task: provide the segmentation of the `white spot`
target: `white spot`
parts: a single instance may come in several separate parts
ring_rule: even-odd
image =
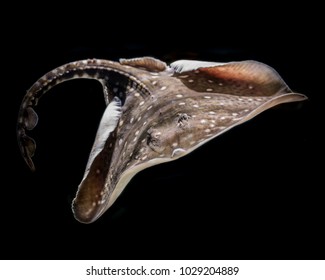
[[[123,141],[123,139],[120,139],[119,141],[119,145],[121,145]]]
[[[210,92],[214,90],[210,88],[208,88],[207,87],[206,91]]]
[[[137,137],[136,136],[133,140],[133,142],[136,142],[137,141]]]
[[[118,88],[114,87],[116,88],[113,88],[113,92],[116,93],[118,92]]]
[[[193,83],[194,81],[195,80],[191,79],[187,81],[190,83]]]
[[[149,73],[153,76],[158,76],[160,74],[153,72]]]
[[[124,147],[126,147],[128,142],[126,141],[125,140]]]
[[[255,100],[259,101],[262,101],[262,98],[258,98]]]
[[[147,159],[148,156],[146,155],[142,157],[141,160],[143,160]]]
[[[203,119],[199,122],[203,124],[207,122],[207,120]]]
[[[164,157],[166,155],[164,154],[160,154],[159,157]]]
[[[158,132],[155,133],[156,136],[158,136],[162,134],[159,130]]]
[[[144,147],[140,149],[140,153],[143,153],[145,149]]]
[[[179,103],[178,105],[182,106],[186,104],[183,102]]]
[[[190,76],[188,75],[181,75],[183,76],[179,76],[179,78],[188,78]]]
[[[216,121],[215,120],[211,120],[212,123],[216,123]]]
[[[138,129],[135,133],[136,137],[139,133],[139,130]]]
[[[157,81],[155,79],[153,82],[152,80],[152,85],[156,85],[157,83]]]
[[[184,96],[181,94],[177,94],[176,97],[178,98],[182,98]]]
[[[209,133],[212,131],[209,129],[205,129],[204,132]]]
[[[96,174],[100,174],[101,170],[100,172],[100,169],[96,169]]]
[[[146,120],[143,124],[144,127],[147,123],[147,122]]]
[[[213,83],[213,81],[212,80],[208,80],[209,83]]]
[[[126,153],[125,150],[122,155],[124,157]]]
[[[194,104],[193,107],[195,108],[199,108],[199,105],[198,104]]]
[[[160,88],[160,90],[164,90],[168,87],[164,86]]]
[[[144,143],[146,141],[145,137],[141,142],[142,143]]]
[[[95,207],[96,206],[96,202],[92,202],[92,206]]]
[[[212,128],[216,126],[213,124],[208,125]]]
[[[249,109],[245,109],[244,112],[249,112]]]
[[[216,113],[212,111],[211,111],[207,114],[211,115],[215,115]]]
[[[194,73],[197,74],[201,72],[199,70],[195,70]]]
[[[173,146],[174,148],[178,146],[178,143],[176,142],[172,144],[172,148]]]
[[[190,144],[191,145],[195,144],[197,142],[195,141],[191,141]]]
[[[120,120],[119,125],[120,128],[123,124],[125,122],[122,120]]]
[[[151,108],[152,110],[152,105],[150,105],[147,109],[148,112]]]
[[[239,114],[235,112],[231,114],[233,115],[231,116],[237,116]]]
[[[133,116],[130,120],[131,125],[132,124],[134,120]]]
[[[139,97],[140,95],[137,91],[134,95],[134,96]]]
[[[211,96],[204,96],[205,99],[211,99]]]
[[[223,86],[223,83],[219,82],[218,84],[219,86]]]
[[[220,106],[223,106],[225,104],[222,102],[221,101]]]
[[[142,101],[138,104],[141,106],[146,102]]]
[[[222,120],[225,120],[226,118],[227,117],[223,116],[219,118]]]
[[[242,98],[238,98],[239,101],[243,101],[243,99]]]
[[[249,98],[248,101],[250,101],[250,102],[254,100],[251,98]]]
[[[137,121],[140,121],[141,120],[141,116],[140,116]]]
[[[250,84],[248,88],[250,89],[252,89],[255,88],[251,85]]]

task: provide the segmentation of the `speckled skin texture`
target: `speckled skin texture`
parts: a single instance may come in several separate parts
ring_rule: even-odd
[[[252,118],[269,108],[281,103],[305,100],[305,96],[291,91],[275,70],[264,64],[254,61],[247,61],[224,63],[205,63],[203,68],[197,61],[179,61],[168,66],[162,61],[149,57],[128,59],[117,62],[95,59],[72,62],[57,68],[44,75],[30,88],[23,100],[19,113],[17,130],[19,146],[25,160],[31,169],[35,169],[32,159],[36,146],[35,141],[27,135],[27,130],[33,130],[39,118],[34,110],[43,94],[59,83],[72,79],[85,78],[98,80],[102,85],[108,112],[102,118],[84,176],[73,203],[73,211],[77,220],[84,223],[90,223],[98,219],[114,202],[135,174],[148,167],[165,162],[174,160],[187,154],[226,131]],[[109,104],[115,104],[112,108]]]

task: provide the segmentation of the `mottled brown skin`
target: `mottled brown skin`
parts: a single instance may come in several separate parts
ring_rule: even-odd
[[[185,155],[224,132],[250,119],[267,109],[281,103],[304,100],[306,96],[292,92],[276,72],[270,67],[255,61],[234,62],[222,64],[209,63],[203,67],[195,67],[196,62],[185,62],[185,70],[177,70],[177,66],[183,66],[184,62],[176,62],[176,66],[169,67],[164,62],[148,57],[120,61],[121,63],[97,59],[79,61],[66,64],[51,71],[38,80],[29,90],[23,100],[18,117],[17,133],[19,145],[23,156],[30,168],[35,169],[32,159],[36,146],[34,141],[25,132],[34,128],[37,123],[37,115],[34,110],[40,97],[54,86],[69,79],[87,78],[99,80],[103,86],[105,100],[108,108],[114,98],[120,101],[121,111],[115,124],[106,125],[111,129],[103,143],[101,137],[105,131],[98,131],[93,148],[99,153],[95,156],[91,153],[84,177],[80,184],[72,207],[76,219],[85,224],[95,221],[111,206],[132,177],[138,172],[153,165],[173,160]],[[101,124],[109,121],[103,118]],[[114,115],[114,109],[108,113]]]
[[[107,175],[109,172],[112,154],[113,154],[114,146],[109,147],[109,143],[115,143],[115,134],[111,134],[108,139],[102,152],[97,155],[92,164],[89,171],[88,175],[83,182],[83,187],[78,189],[78,194],[73,202],[73,208],[79,220],[81,220],[85,223],[89,223],[94,216],[98,211],[101,205],[96,204],[106,180]],[[91,209],[91,211],[88,210]]]

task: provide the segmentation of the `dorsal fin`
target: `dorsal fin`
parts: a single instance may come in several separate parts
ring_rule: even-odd
[[[26,127],[26,129],[31,130],[37,125],[38,121],[38,116],[37,114],[32,107],[27,107],[24,113],[25,113],[24,119],[24,123]]]

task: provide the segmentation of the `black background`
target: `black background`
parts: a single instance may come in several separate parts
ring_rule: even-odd
[[[128,14],[119,10],[113,19],[108,11],[103,19],[97,8],[79,13],[72,10],[64,14],[54,13],[50,18],[45,11],[27,12],[23,18],[17,17],[18,23],[4,28],[2,78],[3,146],[1,196],[1,259],[324,259],[324,186],[323,90],[322,49],[318,40],[317,22],[305,21],[292,10],[291,17],[277,9],[268,18],[260,11],[237,18],[233,13],[216,14],[210,13],[196,17],[173,11],[174,7],[169,7],[169,15],[151,14],[130,9]],[[48,71],[67,62],[93,57],[114,60],[146,55],[156,57],[169,63],[181,59],[193,59],[213,61],[226,61],[252,59],[266,63],[275,68],[293,90],[307,95],[310,100],[293,104],[287,104],[268,110],[250,121],[222,135],[184,158],[145,170],[134,177],[116,203],[96,223],[85,225],[74,220],[70,205],[82,176],[104,106],[100,83],[83,79],[59,85],[42,98],[37,109],[40,120],[33,134],[37,142],[37,150],[34,158],[37,171],[31,174],[20,155],[14,131],[20,103],[26,91],[37,79]]]

